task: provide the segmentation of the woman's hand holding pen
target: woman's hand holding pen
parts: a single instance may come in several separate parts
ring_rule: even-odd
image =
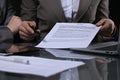
[[[20,27],[19,28],[20,39],[21,38],[24,40],[30,41],[34,39],[35,37],[35,32],[36,22],[34,21],[23,21]]]

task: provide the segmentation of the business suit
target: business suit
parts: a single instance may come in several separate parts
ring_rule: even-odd
[[[0,43],[1,47],[0,50],[1,48],[5,49],[9,47],[7,44],[3,44],[6,43],[11,43],[13,40],[13,35],[11,31],[10,32],[10,28],[9,30],[6,25],[7,25],[10,19],[14,14],[15,13],[13,9],[12,8],[11,1],[9,0],[0,0]]]
[[[49,32],[52,27],[53,27],[56,22],[67,22],[67,20],[63,12],[63,9],[62,9],[60,0],[22,0],[22,7],[21,16],[23,20],[37,20],[38,18],[39,24],[38,22],[38,26],[41,31],[42,35],[44,35]],[[80,4],[77,15],[76,16],[73,20],[73,22],[82,22],[95,23],[101,19],[104,18],[108,18],[109,11],[108,8],[108,1],[110,0],[80,0]]]

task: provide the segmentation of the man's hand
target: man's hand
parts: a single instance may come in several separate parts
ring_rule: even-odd
[[[95,24],[98,26],[102,26],[100,30],[100,34],[107,37],[111,36],[112,32],[113,33],[115,26],[114,22],[110,19],[101,19],[100,21]]]

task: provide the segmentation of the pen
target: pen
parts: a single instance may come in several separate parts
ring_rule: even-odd
[[[30,64],[29,60],[26,60],[18,58],[12,58],[11,56],[11,58],[7,56],[0,56],[0,60],[5,61],[18,63],[25,64],[27,65]]]
[[[12,55],[12,53],[0,53],[0,56],[8,56]]]

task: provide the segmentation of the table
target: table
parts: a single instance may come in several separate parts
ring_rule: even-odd
[[[79,55],[77,52],[73,51],[72,52],[73,57],[67,57],[67,55],[63,55],[62,57],[52,53],[59,53],[56,50],[52,49],[43,49],[37,48],[32,45],[28,43],[24,43],[20,44],[8,44],[11,46],[7,49],[4,45],[4,50],[2,46],[0,46],[0,52],[7,53],[14,53],[9,55],[16,55],[31,56],[42,57],[44,58],[57,59],[77,61],[82,61],[86,64],[82,66],[81,66],[71,69],[64,71],[49,77],[45,77],[33,75],[23,74],[19,74],[4,72],[0,71],[0,80],[120,80],[120,62],[119,55],[115,56],[103,55],[84,54],[79,52]],[[71,50],[67,50],[68,49],[64,50],[57,50],[62,52],[60,53],[62,54],[66,54]]]

